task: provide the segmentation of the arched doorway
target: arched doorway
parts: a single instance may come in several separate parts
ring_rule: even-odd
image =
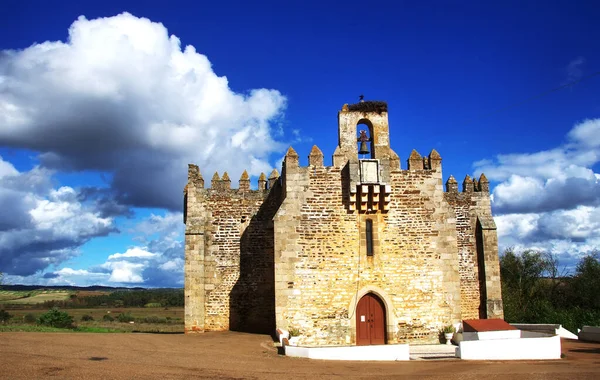
[[[361,298],[356,307],[356,345],[374,345],[386,343],[386,335],[385,306],[379,297],[372,293],[368,293]]]

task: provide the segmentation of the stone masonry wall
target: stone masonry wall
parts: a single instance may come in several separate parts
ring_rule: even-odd
[[[498,259],[496,231],[491,212],[491,202],[487,180],[484,175],[478,180],[473,180],[468,176],[464,179],[462,192],[458,192],[458,185],[452,176],[447,183],[447,191],[444,195],[446,200],[455,211],[458,245],[460,261],[460,277],[462,304],[462,319],[492,318],[503,318],[500,288],[499,265]],[[486,224],[486,231],[478,233],[477,224]]]
[[[244,190],[230,189],[219,180],[209,189],[193,188],[194,196],[190,197],[191,190],[188,185],[187,208],[186,238],[186,330],[208,331],[235,330],[252,332],[271,333],[275,329],[274,314],[274,286],[272,217],[279,205],[280,187],[276,186],[271,191],[263,190]],[[188,313],[188,306],[203,301],[203,305],[196,305],[195,310]],[[199,245],[204,253],[201,257],[193,252]],[[202,234],[191,234],[195,230],[201,230]],[[196,263],[197,270],[192,270],[192,263]],[[188,299],[188,293],[196,299]],[[195,330],[190,327],[196,325]]]
[[[439,329],[446,324],[460,321],[460,285],[453,211],[443,199],[441,170],[396,170],[390,172],[392,193],[389,212],[368,214],[349,212],[344,202],[344,190],[349,182],[344,168],[315,166],[297,167],[297,160],[286,161],[283,181],[286,188],[286,197],[275,217],[276,310],[278,327],[297,327],[302,331],[300,345],[337,345],[354,343],[355,307],[359,297],[367,290],[374,290],[387,304],[387,342],[437,342]],[[377,238],[374,257],[367,257],[364,244],[360,244],[361,231],[364,227],[365,218],[372,218]]]

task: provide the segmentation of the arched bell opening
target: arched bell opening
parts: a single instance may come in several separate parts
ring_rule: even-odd
[[[369,158],[371,159],[375,158],[375,147],[373,135],[373,125],[370,120],[364,118],[357,121],[357,134],[358,154],[358,158],[361,159]]]

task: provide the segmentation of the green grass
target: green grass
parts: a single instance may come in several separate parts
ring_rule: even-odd
[[[77,332],[98,333],[117,333],[128,332],[117,329],[103,327],[87,326],[79,326],[75,329],[71,331],[73,331]]]
[[[73,292],[62,290],[45,290],[23,291],[14,291],[0,290],[0,304],[23,304],[25,305],[40,304],[46,301],[58,301],[67,300]]]
[[[157,308],[102,308],[72,309],[64,308],[59,310],[66,312],[74,318],[74,324],[78,327],[74,330],[49,328],[23,323],[25,314],[33,314],[35,318],[48,311],[48,309],[31,309],[27,308],[19,309],[11,309],[7,310],[12,316],[10,322],[4,326],[0,325],[0,332],[5,331],[58,332],[93,332],[104,333],[119,332],[124,333],[128,332],[159,333],[183,333],[184,329],[184,308],[161,309]],[[104,321],[103,316],[107,314],[112,316],[116,319],[120,313],[127,314],[131,314],[135,319],[134,323],[123,323],[116,320],[112,322]],[[81,321],[82,315],[91,315],[95,320],[87,321]],[[158,319],[162,320],[162,323],[146,323],[145,320],[151,322]],[[146,318],[148,317],[158,317],[156,318]]]
[[[0,325],[0,332],[71,332],[74,330],[43,326],[35,325],[20,325],[9,324],[5,325]]]
[[[97,327],[79,326],[74,329],[69,329],[49,327],[45,326],[33,325],[14,325],[10,324],[8,325],[0,325],[0,332],[73,332],[96,333],[119,333],[128,332],[123,330],[107,328]]]

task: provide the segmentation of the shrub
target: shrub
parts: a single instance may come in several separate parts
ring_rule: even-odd
[[[129,322],[134,321],[135,318],[129,313],[122,313],[117,316],[117,320],[120,322],[125,322],[125,323]]]
[[[68,313],[60,311],[58,308],[52,308],[47,312],[43,314],[38,318],[37,323],[41,325],[59,328],[73,328],[73,317],[68,314]]]
[[[162,323],[167,323],[167,319],[156,316],[148,316],[143,319],[144,324],[145,323],[157,323],[155,324]]]
[[[13,316],[4,310],[0,310],[0,322],[3,323],[7,323],[10,319]]]
[[[453,325],[447,325],[442,328],[441,332],[445,334],[446,333],[454,333],[455,331],[455,329]]]
[[[103,321],[112,322],[116,319],[109,314],[105,314],[103,317]]]
[[[25,315],[24,314],[23,321],[26,323],[35,323],[37,320],[36,316],[32,313],[29,313]]]
[[[295,337],[300,336],[300,330],[298,328],[292,327],[288,329],[290,336],[291,337]]]
[[[86,314],[81,317],[81,321],[92,321],[95,319],[90,315]]]

